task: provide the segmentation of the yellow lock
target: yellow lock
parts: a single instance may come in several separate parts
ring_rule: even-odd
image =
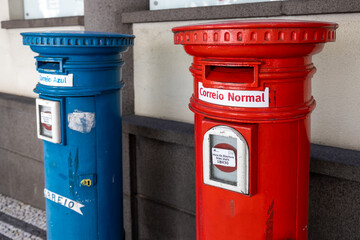
[[[84,179],[82,180],[81,180],[80,184],[81,182],[81,185],[90,187],[92,184],[91,179]]]

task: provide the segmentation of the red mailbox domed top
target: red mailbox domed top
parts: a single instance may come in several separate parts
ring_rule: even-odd
[[[220,120],[240,122],[284,121],[303,118],[315,108],[315,102],[311,94],[311,87],[310,80],[315,71],[311,57],[322,50],[326,42],[334,42],[336,38],[336,30],[339,24],[326,22],[290,20],[261,19],[257,20],[224,21],[177,27],[173,28],[175,44],[182,44],[186,53],[194,57],[190,70],[194,77],[194,94],[190,102],[190,108],[195,112],[204,116]],[[249,96],[249,92],[258,96],[258,102]],[[246,96],[252,100],[247,104]],[[233,96],[237,95],[237,99]]]
[[[336,23],[310,21],[288,20],[272,20],[248,20],[226,21],[177,27],[173,28],[172,30],[175,34],[174,38],[175,44],[190,45],[225,45],[270,44],[282,44],[293,43],[297,44],[302,43],[322,43],[335,41],[336,36],[335,31],[338,26]]]

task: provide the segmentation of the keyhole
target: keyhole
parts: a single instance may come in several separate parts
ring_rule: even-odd
[[[91,185],[91,180],[89,179],[84,179],[81,181],[81,185],[87,186],[90,187]]]

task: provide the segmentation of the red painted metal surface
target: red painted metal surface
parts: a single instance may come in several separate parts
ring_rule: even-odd
[[[316,105],[311,93],[311,79],[316,70],[312,63],[311,56],[321,51],[325,42],[335,41],[337,23],[283,20],[252,20],[225,22],[179,27],[173,29],[175,44],[183,44],[186,52],[194,57],[190,70],[194,77],[194,93],[190,101],[190,108],[195,114],[196,187],[197,240],[255,240],[290,239],[303,240],[308,238],[308,197],[310,142],[310,114]],[[218,125],[229,126],[236,130],[245,138],[249,151],[249,194],[244,194],[205,184],[203,166],[204,159],[203,144],[205,132]],[[238,103],[245,102],[248,97],[251,106],[237,106],[223,103],[221,99],[227,98]],[[257,96],[233,96],[235,91],[253,91]],[[265,103],[265,107],[252,107],[256,101]],[[264,96],[268,96],[265,102]]]

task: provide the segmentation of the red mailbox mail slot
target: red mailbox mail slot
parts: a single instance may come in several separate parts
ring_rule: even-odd
[[[311,93],[311,77],[316,72],[311,59],[313,54],[320,52],[326,42],[335,41],[335,31],[338,26],[334,23],[284,20],[254,20],[250,21],[237,21],[179,27],[173,28],[175,44],[183,44],[186,52],[194,57],[190,70],[194,77],[194,92],[189,105],[195,116],[196,187],[197,240],[238,240],[307,239],[308,231],[308,197],[310,142],[310,113],[315,107],[315,101]]]

